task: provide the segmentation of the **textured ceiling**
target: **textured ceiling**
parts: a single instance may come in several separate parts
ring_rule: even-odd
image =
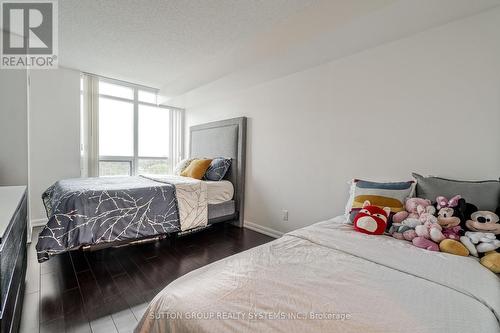
[[[498,6],[500,0],[143,0],[59,0],[59,62],[61,66],[159,88],[166,102],[187,108],[190,100],[199,101],[213,99],[215,95],[225,94],[336,59],[464,17]]]
[[[230,49],[260,31],[265,31],[285,18],[298,12],[315,2],[314,0],[149,0],[145,1],[131,0],[59,0],[59,31],[60,65],[67,67],[157,87],[174,82],[193,66]]]
[[[161,102],[188,109],[224,98],[229,98],[241,90],[331,61],[352,55],[358,52],[413,35],[438,26],[500,6],[500,0],[369,0],[329,0],[311,6],[277,26],[230,53],[218,57],[212,62],[206,62],[193,67],[190,72],[172,84],[161,87]],[[196,80],[201,80],[194,89],[187,88],[195,85]]]

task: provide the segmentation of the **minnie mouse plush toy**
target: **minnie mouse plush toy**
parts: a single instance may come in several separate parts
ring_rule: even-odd
[[[444,197],[440,196],[436,197],[436,208],[438,209],[437,220],[442,229],[442,239],[439,243],[439,248],[441,252],[464,256],[469,256],[469,250],[459,241],[464,232],[461,226],[465,222],[466,217],[470,216],[470,211],[474,209],[473,205],[466,203],[465,199],[461,198],[459,194],[448,200]]]

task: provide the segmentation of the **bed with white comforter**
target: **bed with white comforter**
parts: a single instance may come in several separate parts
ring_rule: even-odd
[[[172,282],[153,299],[137,327],[135,332],[398,332],[500,332],[500,279],[470,256],[466,258],[443,253],[430,252],[415,247],[410,243],[383,236],[370,236],[353,231],[351,226],[341,223],[341,217],[288,233],[279,239],[198,269]]]

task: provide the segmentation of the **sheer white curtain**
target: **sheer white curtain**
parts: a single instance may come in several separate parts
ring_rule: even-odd
[[[170,132],[172,133],[171,148],[171,152],[172,162],[171,164],[172,168],[184,158],[185,158],[184,151],[184,110],[170,107],[166,106],[162,106],[170,109],[171,119],[171,127]]]
[[[81,81],[81,165],[81,177],[91,177],[98,176],[99,148],[98,125],[99,85],[99,79],[93,75],[82,74]]]

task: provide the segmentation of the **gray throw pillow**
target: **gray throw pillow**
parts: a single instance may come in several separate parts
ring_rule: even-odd
[[[223,179],[229,169],[231,165],[231,159],[221,158],[223,157],[220,157],[213,159],[209,167],[205,173],[204,178],[204,180],[217,181],[219,181]]]
[[[417,180],[416,191],[416,196],[427,199],[435,202],[437,196],[441,195],[449,198],[458,194],[468,202],[477,206],[479,210],[484,210],[495,211],[500,204],[500,182],[497,180],[473,181],[464,181],[454,180],[437,177],[425,177],[416,173],[412,173],[412,176]]]

